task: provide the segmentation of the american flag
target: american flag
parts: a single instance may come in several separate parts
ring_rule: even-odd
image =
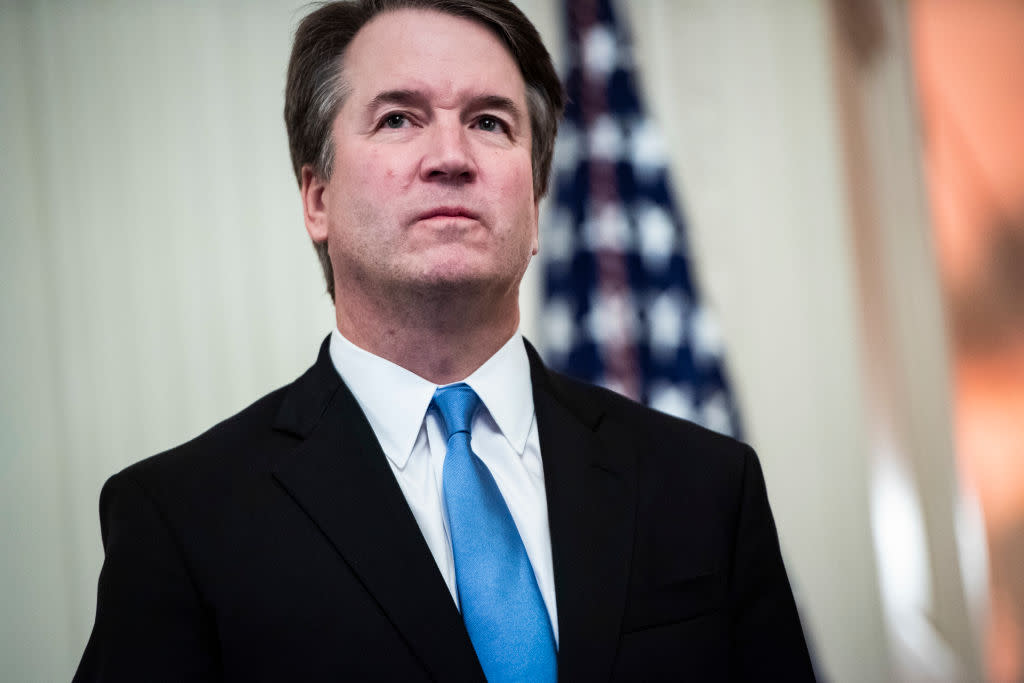
[[[545,295],[541,324],[546,360],[555,368],[622,393],[662,411],[694,421],[722,433],[741,436],[737,408],[729,390],[723,361],[721,339],[714,317],[698,296],[688,256],[683,217],[674,204],[662,143],[653,121],[645,115],[637,88],[627,31],[616,20],[610,0],[566,0],[568,106],[560,130],[555,156],[553,198],[542,233]]]

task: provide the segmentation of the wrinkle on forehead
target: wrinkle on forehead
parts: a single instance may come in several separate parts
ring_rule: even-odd
[[[438,106],[449,107],[461,98],[485,94],[508,96],[525,104],[525,84],[518,66],[505,43],[488,28],[472,20],[433,10],[407,8],[380,14],[365,25],[356,35],[348,47],[344,60],[345,80],[354,88],[368,82],[390,89],[413,89],[429,91]],[[476,92],[466,93],[460,91],[460,82],[470,78]],[[371,97],[371,93],[363,92],[363,97]],[[402,47],[388,50],[388,46]]]

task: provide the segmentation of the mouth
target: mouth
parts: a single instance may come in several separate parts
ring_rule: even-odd
[[[437,218],[445,219],[464,218],[475,220],[479,220],[479,214],[464,207],[456,206],[443,206],[434,208],[424,212],[417,217],[417,220],[427,220]]]

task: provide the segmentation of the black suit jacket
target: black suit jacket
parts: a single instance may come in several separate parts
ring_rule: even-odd
[[[272,393],[189,443],[131,466],[108,480],[99,500],[105,559],[99,582],[96,622],[74,681],[483,681],[483,676],[459,614],[368,422],[332,365],[326,340],[314,365],[294,383]],[[558,666],[560,681],[745,679],[793,681],[814,679],[782,559],[757,458],[750,447],[547,370],[528,344],[548,506],[560,635]]]

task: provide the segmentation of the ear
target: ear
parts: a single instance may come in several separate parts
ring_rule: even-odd
[[[327,185],[313,170],[312,166],[308,164],[301,168],[301,185],[300,190],[305,224],[307,232],[314,243],[321,243],[326,241],[328,236],[328,217],[325,200]]]
[[[536,256],[539,252],[539,208],[540,200],[538,199],[534,202],[533,215],[533,226],[532,249],[531,254]]]

